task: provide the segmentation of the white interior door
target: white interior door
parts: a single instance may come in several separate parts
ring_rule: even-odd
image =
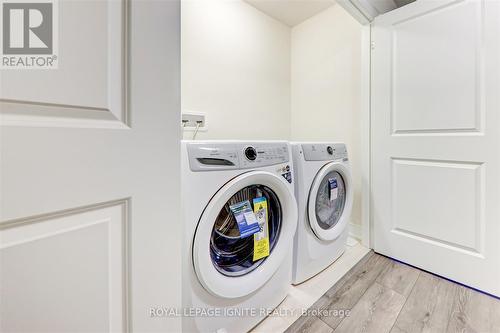
[[[180,319],[151,318],[150,308],[157,306],[180,306],[181,302],[179,198],[180,83],[179,3],[175,1],[59,0],[54,15],[58,23],[58,69],[4,69],[0,71],[1,152],[0,281],[0,332],[31,332],[180,331]]]
[[[437,1],[419,1],[377,17],[373,24],[372,77],[372,175],[374,248],[378,252],[470,286],[500,296],[500,105],[500,2],[483,0]]]

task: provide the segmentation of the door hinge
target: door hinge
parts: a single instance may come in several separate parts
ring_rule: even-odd
[[[371,50],[374,50],[375,48],[375,42],[373,41],[372,40],[370,44],[371,46]]]

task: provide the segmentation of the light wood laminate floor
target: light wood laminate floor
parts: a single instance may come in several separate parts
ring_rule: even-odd
[[[500,300],[494,298],[412,267],[400,263],[380,255],[370,252],[311,307],[309,313],[301,317],[290,326],[286,332],[312,332],[316,333],[341,332],[355,333],[360,332],[374,333],[427,332],[485,332],[489,333],[500,332]]]

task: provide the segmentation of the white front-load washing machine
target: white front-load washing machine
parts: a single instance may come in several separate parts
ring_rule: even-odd
[[[183,250],[183,332],[246,332],[256,325],[286,297],[291,281],[293,240],[297,224],[297,207],[294,195],[293,167],[290,147],[287,142],[197,141],[182,141],[182,196],[184,233]],[[254,225],[257,218],[260,225],[258,233],[248,233],[246,227]],[[248,213],[242,214],[239,209],[244,206]],[[258,215],[255,210],[259,204]]]
[[[345,250],[348,233],[348,226],[352,207],[353,195],[351,172],[346,147],[344,143],[322,143],[300,142],[291,144],[294,164],[296,186],[295,191],[298,208],[298,226],[294,241],[293,284],[299,284],[321,272],[336,260]]]

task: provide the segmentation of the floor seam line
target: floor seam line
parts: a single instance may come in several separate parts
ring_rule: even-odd
[[[334,328],[323,320],[322,318],[316,316],[316,317],[330,328],[333,330],[337,329],[335,328]],[[340,326],[340,324],[343,320],[343,318],[339,324]],[[338,325],[337,326],[338,328]]]
[[[408,301],[414,289],[417,282],[421,275],[421,273],[419,270],[417,278],[415,281],[411,289],[406,297],[403,295],[393,290],[393,291],[402,296],[405,297],[405,301],[399,311],[389,331],[390,332],[391,332],[398,320],[401,313]]]
[[[352,311],[352,310],[355,306],[359,304],[359,302],[362,298],[367,292],[374,283],[376,283],[376,280],[378,277],[382,272],[382,269],[375,277],[371,284],[368,286],[356,301],[356,303],[352,305],[350,310],[348,311]],[[345,316],[337,325],[335,328],[332,327],[326,323],[327,325],[335,331],[341,324],[346,318]],[[373,255],[377,255],[375,252]],[[364,266],[367,263],[363,263]],[[320,320],[324,321],[320,318]]]
[[[371,250],[363,256],[359,261],[346,272],[342,278],[338,281],[323,294],[322,297],[326,295],[330,290],[337,286],[342,286],[349,280],[347,279],[343,279],[347,276],[351,273],[352,273],[358,270],[360,264],[361,264],[365,265],[367,260],[370,258],[365,259],[370,253],[373,254],[369,257],[376,255],[376,253]],[[320,307],[320,309],[324,309],[329,306],[328,305],[324,307]],[[336,291],[336,293],[332,295],[332,296],[338,293]]]

